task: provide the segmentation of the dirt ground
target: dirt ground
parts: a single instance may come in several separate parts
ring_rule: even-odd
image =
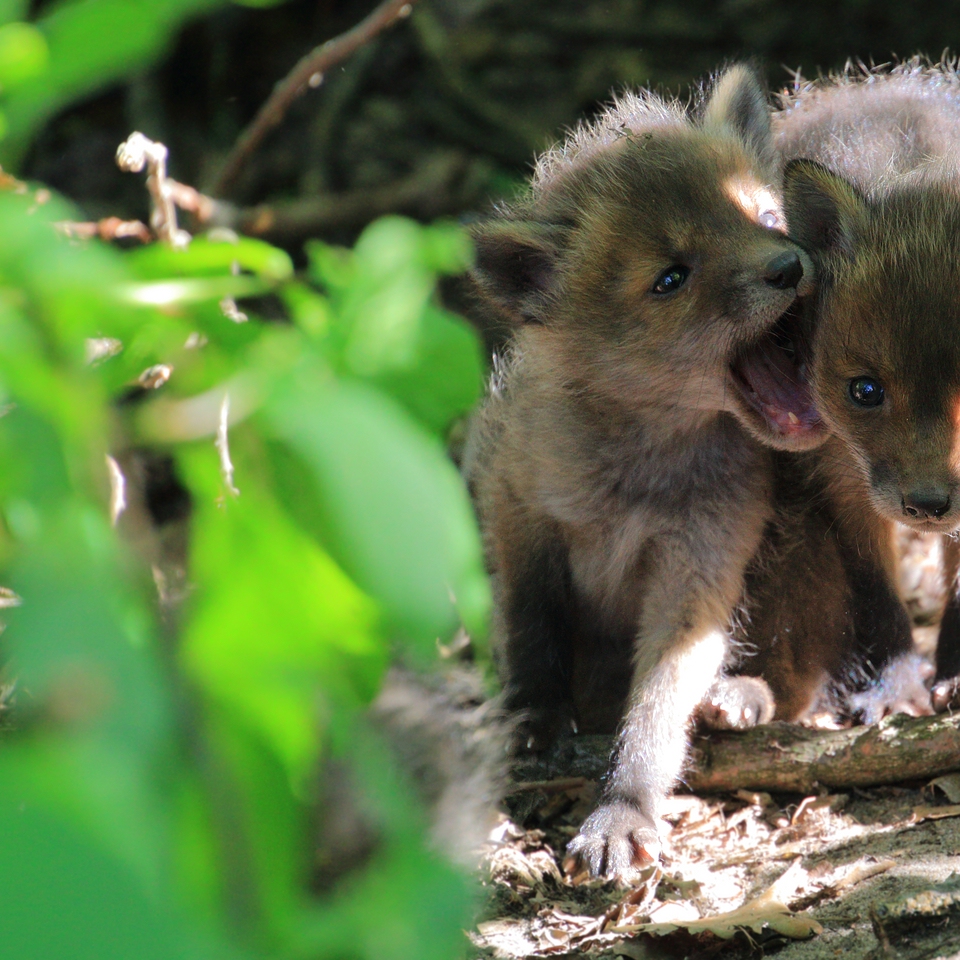
[[[620,886],[563,873],[563,850],[596,800],[597,783],[578,776],[516,785],[507,798],[502,819],[486,848],[483,861],[486,902],[476,927],[470,934],[474,957],[628,957],[746,958],[776,953],[781,960],[821,960],[875,958],[929,960],[960,957],[960,774],[949,774],[930,781],[802,796],[739,791],[713,796],[697,796],[679,790],[669,802],[663,859]],[[903,589],[918,624],[918,650],[930,656],[941,595],[938,543],[910,538],[904,542]]]

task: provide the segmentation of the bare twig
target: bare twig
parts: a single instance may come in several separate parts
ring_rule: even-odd
[[[553,780],[532,781],[516,783],[507,791],[508,795],[515,795],[521,793],[539,791],[546,793],[558,793],[583,787],[588,781],[583,777],[570,777]]]
[[[140,172],[146,167],[148,171],[147,186],[153,200],[150,224],[159,239],[175,247],[184,247],[190,242],[190,235],[177,227],[176,207],[166,173],[167,149],[165,145],[151,140],[139,132],[135,132],[118,147],[116,158],[119,167],[126,172]]]
[[[119,465],[114,457],[106,454],[106,461],[110,483],[110,511],[112,524],[116,526],[119,518],[127,508],[126,491],[126,479]]]
[[[176,207],[192,214],[199,223],[205,224],[219,216],[224,215],[216,201],[193,188],[168,177],[166,173],[167,148],[164,144],[153,141],[136,131],[117,149],[117,165],[126,172],[140,172],[145,166],[148,170],[147,186],[153,202],[150,227],[138,220],[126,221],[114,216],[91,222],[61,221],[55,224],[57,230],[71,239],[90,239],[98,237],[106,242],[132,238],[149,245],[156,238],[177,247],[187,246],[191,235],[177,226]],[[19,190],[20,182],[8,177],[11,182],[10,188]],[[0,178],[0,189],[8,188]]]
[[[125,221],[117,217],[107,217],[98,221],[90,222],[60,221],[55,224],[56,229],[64,235],[72,239],[90,239],[96,237],[108,241],[133,238],[145,244],[153,242],[153,236],[149,228],[139,220]]]
[[[385,0],[365,19],[348,31],[315,48],[298,62],[284,80],[280,82],[268,100],[238,138],[228,157],[212,192],[221,197],[228,192],[247,160],[270,130],[281,122],[290,105],[309,88],[319,86],[325,73],[344,60],[386,28],[409,15],[415,0]]]
[[[318,234],[334,228],[358,227],[381,215],[394,212],[403,212],[430,218],[453,213],[462,208],[465,193],[471,188],[460,184],[469,177],[467,160],[462,153],[442,152],[429,160],[407,177],[383,187],[309,197],[283,203],[256,206],[237,211],[231,222],[240,232],[249,235],[289,239]]]
[[[240,492],[234,484],[234,467],[230,458],[228,434],[230,402],[229,393],[225,393],[221,405],[215,446],[219,454],[222,478],[227,491],[234,496],[238,496]]]
[[[198,222],[205,224],[209,222],[217,215],[219,206],[216,201],[190,186],[168,178],[166,182],[172,200],[179,208],[194,215]]]

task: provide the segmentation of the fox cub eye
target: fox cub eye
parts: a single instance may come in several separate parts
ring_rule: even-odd
[[[688,276],[690,271],[687,267],[680,265],[673,265],[666,270],[659,276],[652,289],[653,293],[664,295],[672,293],[681,288]]]
[[[772,211],[766,211],[759,216],[759,224],[765,228],[770,229],[777,229],[780,225],[780,219],[776,212]]]
[[[848,390],[851,400],[860,407],[875,407],[881,405],[884,399],[884,389],[880,382],[870,377],[856,377],[849,381]]]

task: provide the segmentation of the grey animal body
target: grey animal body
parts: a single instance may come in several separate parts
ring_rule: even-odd
[[[743,588],[743,575],[771,512],[771,447],[804,448],[822,441],[822,429],[792,360],[777,346],[797,298],[811,288],[809,260],[779,229],[780,213],[766,99],[749,70],[736,66],[721,77],[692,118],[678,105],[645,93],[628,96],[539,160],[528,197],[475,229],[478,288],[516,327],[496,388],[476,419],[464,466],[476,501],[495,589],[495,637],[508,706],[522,713],[521,748],[541,749],[573,726],[585,731],[620,727],[619,745],[598,807],[568,849],[596,875],[617,875],[658,853],[659,806],[684,763],[687,719],[720,673],[728,652],[728,623]]]
[[[827,681],[850,711],[871,722],[890,712],[930,713],[929,668],[913,651],[910,620],[897,592],[894,525],[953,534],[960,522],[960,261],[955,254],[960,240],[960,77],[954,64],[933,65],[918,58],[894,67],[871,70],[849,68],[843,75],[800,85],[785,94],[773,121],[777,147],[785,164],[785,202],[790,232],[810,253],[818,266],[819,290],[807,303],[818,319],[809,377],[817,404],[832,436],[820,449],[780,464],[788,480],[777,499],[779,515],[750,577],[747,634],[760,651],[743,669],[761,674],[773,685],[779,715],[790,720],[807,712]],[[946,543],[949,589],[937,653],[938,706],[945,704],[960,668],[960,602],[957,595],[958,550],[952,537]],[[865,382],[872,396],[854,396]]]

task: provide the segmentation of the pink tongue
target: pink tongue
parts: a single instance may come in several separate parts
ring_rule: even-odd
[[[765,415],[785,434],[804,432],[819,422],[819,416],[813,404],[806,386],[800,379],[796,365],[785,352],[768,344],[761,344],[748,353],[738,365],[738,371],[755,394],[755,399]]]

